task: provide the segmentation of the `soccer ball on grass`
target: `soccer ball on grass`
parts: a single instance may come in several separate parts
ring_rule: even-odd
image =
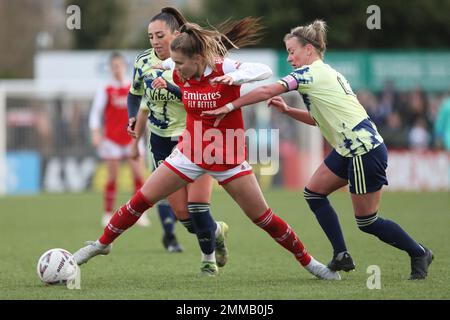
[[[59,248],[54,248],[56,249],[51,249],[42,254],[38,261],[37,266],[37,273],[39,278],[43,283],[52,285],[55,284],[66,284],[68,280],[73,280],[76,276],[78,267],[71,253],[66,250]]]

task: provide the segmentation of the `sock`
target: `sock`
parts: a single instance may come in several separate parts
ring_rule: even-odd
[[[104,197],[104,211],[110,213],[113,211],[117,191],[116,188],[116,181],[114,181],[116,180],[110,181],[105,185],[103,199]]]
[[[216,223],[212,217],[210,213],[210,207],[209,203],[188,202],[188,210],[190,214],[192,221],[199,243],[201,250],[204,255],[210,255],[214,252],[215,248],[215,237]]]
[[[148,208],[152,207],[152,205],[144,196],[141,191],[138,191],[127,203],[117,210],[109,222],[108,226],[104,230],[103,235],[99,238],[99,242],[103,245],[107,245],[111,243],[122,233],[127,229],[133,225]]]
[[[214,251],[210,254],[204,254],[202,253],[201,261],[204,262],[211,262],[216,263],[216,260]]]
[[[268,208],[265,213],[254,222],[255,224],[267,232],[277,242],[286,249],[294,254],[295,258],[300,262],[302,266],[308,265],[311,260],[311,258],[303,244],[299,239],[295,233],[286,222],[272,212],[272,209]]]
[[[194,228],[191,217],[187,219],[181,220],[181,219],[179,220],[182,225],[186,228],[189,233],[193,233],[194,234],[196,233],[194,229]]]
[[[170,236],[174,234],[174,226],[176,221],[176,217],[172,209],[169,204],[165,201],[160,201],[157,206],[160,219],[164,232],[164,234]]]
[[[216,223],[215,235],[216,239],[220,234],[221,230],[221,227],[219,223]]]
[[[141,177],[138,177],[134,178],[134,190],[136,194],[141,188],[144,182]]]
[[[326,195],[319,194],[311,191],[306,188],[304,190],[304,197],[326,235],[332,245],[334,253],[336,257],[339,253],[347,251],[346,245],[337,215],[335,211],[332,207]]]
[[[359,229],[367,233],[377,236],[382,241],[399,249],[407,252],[411,257],[422,256],[426,251],[404,231],[399,225],[392,221],[378,217],[377,212],[373,214],[365,217],[357,217],[356,220]]]

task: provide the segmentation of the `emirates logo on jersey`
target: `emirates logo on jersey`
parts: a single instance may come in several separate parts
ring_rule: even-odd
[[[184,91],[183,96],[184,99],[191,100],[198,100],[205,101],[212,100],[216,100],[221,98],[221,94],[219,91],[213,92],[202,93],[198,92],[194,92]]]
[[[212,109],[217,108],[217,100],[221,99],[222,95],[219,91],[203,93],[199,92],[195,92],[183,91],[183,100],[187,102],[187,108],[208,109]]]

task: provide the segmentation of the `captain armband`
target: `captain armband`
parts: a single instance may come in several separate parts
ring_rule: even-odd
[[[278,83],[282,84],[284,86],[289,90],[287,91],[297,90],[298,88],[298,84],[297,80],[294,76],[290,75],[287,75],[278,81]]]

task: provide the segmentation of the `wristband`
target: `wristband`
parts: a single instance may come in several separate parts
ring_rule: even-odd
[[[236,109],[234,105],[232,103],[228,103],[224,106],[226,107],[230,110],[228,111],[232,111]]]

